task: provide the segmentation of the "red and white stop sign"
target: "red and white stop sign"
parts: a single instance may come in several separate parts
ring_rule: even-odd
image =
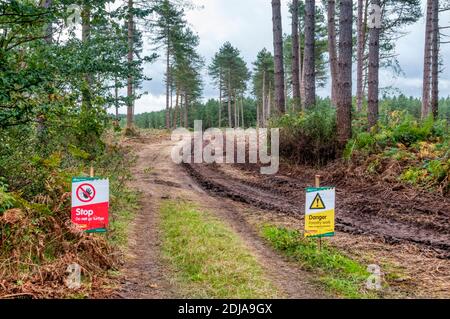
[[[109,182],[107,179],[103,180],[99,179],[83,178],[74,178],[72,181],[72,201],[71,218],[73,223],[77,225],[83,230],[106,230],[108,223],[109,197]]]

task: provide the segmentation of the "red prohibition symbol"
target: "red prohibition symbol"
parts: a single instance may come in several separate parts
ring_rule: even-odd
[[[96,192],[95,188],[90,184],[86,183],[79,186],[76,191],[76,195],[78,199],[82,202],[87,203],[91,201],[95,198]]]

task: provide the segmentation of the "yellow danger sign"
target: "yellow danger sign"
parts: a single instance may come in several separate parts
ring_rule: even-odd
[[[306,191],[305,214],[305,237],[327,237],[334,236],[335,228],[335,188],[323,187],[325,188],[307,188]]]
[[[319,209],[325,209],[326,207],[320,195],[320,193],[317,193],[310,207],[310,209],[314,210]]]

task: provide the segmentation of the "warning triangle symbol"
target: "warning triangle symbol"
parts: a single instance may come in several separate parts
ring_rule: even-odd
[[[316,196],[313,201],[310,207],[311,210],[318,209],[324,209],[326,208],[324,203],[319,193],[317,193]]]

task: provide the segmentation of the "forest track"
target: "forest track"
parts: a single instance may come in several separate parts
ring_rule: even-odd
[[[203,190],[181,166],[174,163],[171,158],[171,151],[175,143],[170,141],[169,137],[164,136],[156,138],[144,138],[129,140],[126,144],[131,146],[138,157],[136,165],[132,168],[134,180],[130,185],[142,193],[141,200],[141,208],[136,217],[130,236],[130,245],[123,271],[122,286],[116,297],[123,298],[165,299],[170,298],[190,298],[180,288],[174,279],[173,269],[168,263],[162,252],[162,241],[163,235],[160,225],[161,220],[160,211],[160,206],[163,201],[168,199],[176,201],[188,201],[213,214],[232,229],[256,258],[268,279],[272,282],[283,297],[294,299],[327,298],[335,297],[324,291],[318,284],[315,275],[299,268],[297,263],[286,259],[273,250],[259,235],[258,230],[245,219],[245,209],[230,200],[217,199]]]
[[[360,183],[343,183],[337,190],[336,223],[337,230],[353,234],[368,235],[378,237],[391,244],[402,242],[417,243],[422,249],[430,249],[437,253],[438,257],[445,259],[450,259],[450,200],[438,195],[426,194],[405,200],[403,194],[395,193],[388,189],[380,189],[377,185],[362,187]],[[304,188],[311,186],[312,176],[301,176],[297,178],[281,175],[266,176],[258,173],[257,167],[251,168],[247,166],[227,165],[185,164],[186,171],[206,190],[218,196],[230,198],[236,201],[243,202],[259,208],[276,211],[295,216],[302,217],[304,213]]]

